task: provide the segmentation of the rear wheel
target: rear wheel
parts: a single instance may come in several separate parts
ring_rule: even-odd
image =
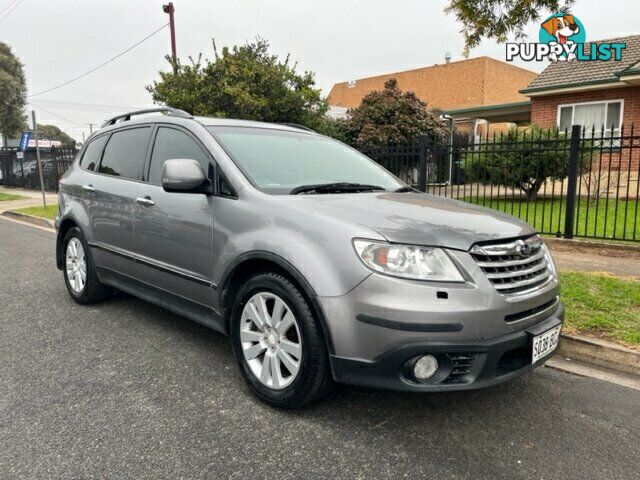
[[[275,273],[264,273],[252,277],[239,291],[232,310],[231,336],[235,355],[245,379],[255,393],[260,399],[273,406],[291,408],[299,407],[325,397],[331,392],[333,384],[326,347],[321,329],[306,300],[296,286],[283,276]]]
[[[112,293],[111,288],[106,286],[100,282],[97,276],[91,255],[81,230],[76,227],[72,227],[66,234],[63,241],[64,255],[64,265],[63,272],[67,288],[72,298],[78,303],[83,304],[95,302],[104,299]]]

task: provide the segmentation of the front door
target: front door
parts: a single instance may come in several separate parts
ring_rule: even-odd
[[[214,197],[198,193],[187,193],[167,192],[162,188],[162,168],[165,161],[171,159],[193,159],[199,162],[207,175],[213,178],[212,160],[202,145],[187,131],[175,126],[159,126],[156,131],[146,182],[141,185],[135,207],[135,233],[134,250],[139,260],[138,275],[145,283],[180,296],[206,307],[212,307],[214,297],[211,283],[213,275],[213,214]]]

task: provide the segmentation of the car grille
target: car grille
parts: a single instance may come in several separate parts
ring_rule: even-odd
[[[528,294],[543,288],[553,280],[553,274],[549,264],[546,248],[538,235],[527,239],[517,240],[505,243],[477,245],[472,248],[471,254],[496,290],[506,296],[514,296]]]

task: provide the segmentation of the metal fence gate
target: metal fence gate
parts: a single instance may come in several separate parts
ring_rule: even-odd
[[[24,151],[21,159],[18,150],[14,148],[0,149],[0,184],[5,186],[36,189],[40,188],[39,174],[35,150]],[[57,191],[59,179],[71,165],[77,152],[75,145],[65,145],[61,147],[54,147],[40,150],[44,186],[47,191]]]

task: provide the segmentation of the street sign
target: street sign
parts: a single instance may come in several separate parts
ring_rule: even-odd
[[[23,151],[20,151],[16,152],[16,155],[17,159],[22,160],[24,157],[24,153]]]
[[[20,142],[19,147],[19,151],[25,151],[29,144],[30,139],[32,134],[33,133],[29,131],[23,133]]]

